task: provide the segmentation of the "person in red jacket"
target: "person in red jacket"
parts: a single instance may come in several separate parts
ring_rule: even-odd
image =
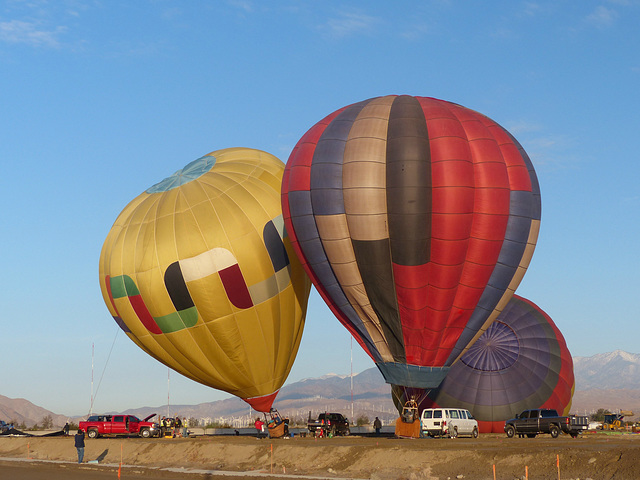
[[[254,423],[254,425],[257,431],[257,436],[260,437],[261,437],[264,432],[264,429],[265,425],[263,421],[261,421],[259,417],[257,417]]]

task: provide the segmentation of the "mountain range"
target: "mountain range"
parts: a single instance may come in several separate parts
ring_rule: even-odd
[[[618,350],[610,353],[597,354],[591,357],[573,357],[576,390],[604,389],[635,388],[640,388],[640,355]]]
[[[310,378],[284,386],[278,395],[276,405],[280,412],[292,419],[304,422],[310,412],[340,411],[355,419],[362,415],[372,418],[378,415],[385,423],[398,417],[390,395],[390,387],[375,367],[352,376],[327,375],[319,378]],[[574,357],[575,392],[573,397],[572,412],[584,414],[602,408],[614,411],[619,409],[630,410],[640,413],[640,355],[617,350],[613,352],[600,354],[589,357]],[[224,400],[193,405],[178,405],[138,408],[123,412],[143,417],[152,413],[164,414],[170,407],[170,414],[207,421],[234,422],[243,422],[255,415],[246,403],[234,397]],[[0,395],[0,418],[6,421],[13,420],[19,424],[24,423],[28,426],[41,422],[45,416],[51,415],[54,425],[63,425],[67,420],[66,416],[55,414],[24,399],[11,399]]]

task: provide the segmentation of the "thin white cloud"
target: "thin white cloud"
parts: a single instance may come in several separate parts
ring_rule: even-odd
[[[182,16],[183,12],[181,8],[177,7],[170,7],[172,8],[167,8],[162,11],[161,15],[164,19],[169,20],[173,20]]]
[[[506,126],[507,130],[512,134],[517,137],[519,134],[526,133],[534,132],[542,130],[542,127],[536,124],[524,121],[518,121],[520,122],[513,123]]]
[[[420,39],[432,32],[433,29],[428,26],[428,25],[424,23],[416,24],[407,27],[400,35],[404,38],[411,40],[415,40]]]
[[[514,135],[524,148],[536,167],[543,167],[549,171],[571,168],[576,168],[579,162],[571,152],[571,148],[574,143],[572,139],[566,136],[559,134],[549,134],[545,126],[525,120],[520,120],[507,123],[503,126],[513,135]]]
[[[524,4],[524,8],[523,13],[528,16],[536,16],[541,10],[541,9],[540,5],[536,2],[525,2]]]
[[[579,161],[570,151],[571,140],[560,135],[546,135],[525,134],[519,136],[518,139],[528,154],[531,159],[537,167],[543,167],[548,171],[571,168],[577,168]]]
[[[561,141],[558,137],[550,136],[545,137],[538,137],[530,139],[529,143],[537,149],[540,150],[547,150],[557,148],[561,145]]]
[[[12,20],[7,22],[0,22],[0,41],[8,43],[22,43],[30,45],[34,47],[51,47],[56,48],[60,46],[58,37],[68,29],[63,26],[59,26],[52,30],[47,30],[39,29],[36,23],[17,20]]]
[[[337,17],[329,19],[326,24],[322,27],[326,34],[333,37],[338,38],[357,34],[370,32],[379,21],[377,18],[362,13],[348,12],[340,12]]]
[[[238,8],[242,10],[246,13],[252,13],[254,10],[254,6],[252,2],[247,0],[228,0],[228,4],[234,7]]]
[[[598,28],[606,28],[611,27],[614,23],[617,17],[617,12],[614,10],[601,5],[600,5],[590,14],[586,17],[585,21],[589,24]]]
[[[634,205],[640,202],[640,196],[635,195],[637,196],[632,196],[622,197],[622,203],[625,204],[629,204]]]

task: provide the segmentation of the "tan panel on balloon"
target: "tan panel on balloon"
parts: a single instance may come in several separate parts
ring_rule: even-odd
[[[343,194],[351,238],[355,240],[376,240],[388,238],[388,231],[386,195],[386,143],[388,119],[393,101],[395,97],[382,97],[371,101],[362,110],[355,121],[347,139],[344,155]]]
[[[377,344],[381,354],[386,361],[392,361],[392,357],[387,347],[379,320],[366,294],[357,265],[351,242],[348,236],[346,217],[342,215],[333,215],[329,216],[316,216],[315,219],[319,234],[323,241],[323,247],[332,266],[335,275],[345,295],[363,323],[373,341]]]

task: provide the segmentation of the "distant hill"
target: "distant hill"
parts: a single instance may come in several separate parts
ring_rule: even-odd
[[[323,411],[339,411],[356,420],[361,414],[371,418],[379,416],[385,423],[398,417],[392,401],[390,385],[386,384],[378,369],[374,367],[351,377],[331,374],[318,378],[310,378],[284,386],[277,397],[275,405],[281,413],[304,422],[311,410],[313,415]],[[599,408],[631,410],[640,415],[640,354],[633,354],[621,351],[610,352],[589,357],[573,357],[576,387],[571,411],[578,413],[591,412]],[[213,421],[244,422],[256,414],[246,403],[235,397],[224,400],[193,405],[169,405],[170,414],[188,418],[205,419]],[[19,423],[24,421],[29,427],[36,423],[41,423],[44,416],[51,415],[55,425],[64,425],[67,417],[50,412],[23,399],[11,399],[0,395],[0,418],[7,421],[15,420]],[[152,407],[143,407],[123,412],[104,412],[109,413],[128,413],[143,417],[153,413],[166,416],[167,405]]]
[[[29,428],[36,424],[42,425],[42,419],[47,416],[51,416],[54,426],[63,426],[69,418],[65,416],[55,414],[24,399],[13,399],[0,395],[0,419],[10,422],[14,421],[17,426],[23,423]]]

